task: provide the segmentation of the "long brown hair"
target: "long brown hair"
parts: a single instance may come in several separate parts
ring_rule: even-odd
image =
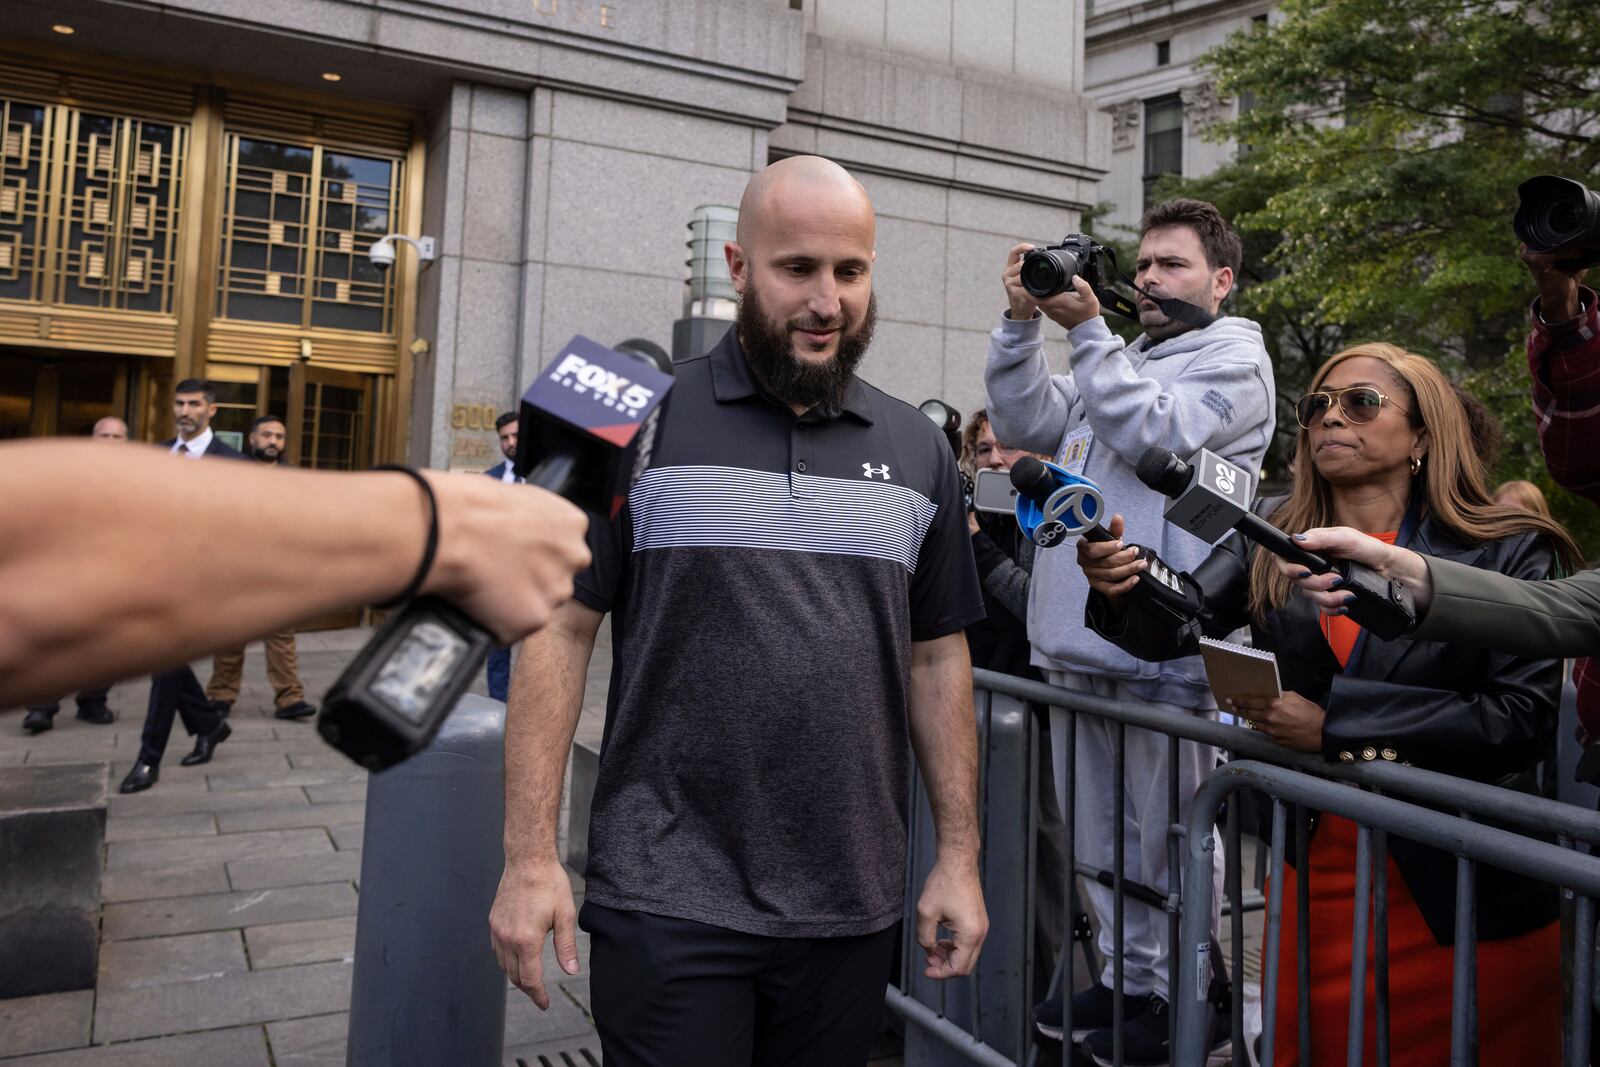
[[[1530,531],[1548,536],[1559,560],[1570,572],[1582,568],[1582,555],[1566,529],[1549,517],[1490,503],[1485,473],[1472,439],[1466,414],[1449,381],[1432,361],[1388,343],[1369,343],[1348,348],[1331,357],[1315,374],[1309,391],[1318,390],[1334,368],[1347,359],[1365,356],[1384,362],[1404,395],[1395,398],[1407,408],[1411,427],[1428,431],[1430,445],[1411,487],[1414,501],[1420,492],[1423,515],[1467,542],[1487,542]],[[1331,487],[1313,465],[1307,429],[1300,428],[1292,461],[1293,485],[1289,498],[1268,517],[1271,524],[1291,533],[1335,524]],[[1278,568],[1268,552],[1256,552],[1251,562],[1250,611],[1258,622],[1287,603],[1294,584]]]

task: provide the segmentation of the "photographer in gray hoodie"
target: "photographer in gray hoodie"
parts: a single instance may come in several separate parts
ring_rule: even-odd
[[[1067,291],[1036,301],[1019,281],[1026,244],[1011,248],[1002,277],[1010,306],[991,335],[985,380],[995,433],[1014,447],[1052,454],[1058,463],[1098,484],[1110,512],[1126,517],[1159,556],[1177,570],[1189,570],[1204,558],[1211,546],[1162,520],[1165,498],[1138,481],[1134,467],[1145,449],[1158,445],[1186,458],[1205,447],[1252,472],[1258,472],[1274,427],[1274,376],[1259,326],[1240,317],[1213,318],[1232,287],[1243,251],[1239,238],[1212,204],[1180,198],[1154,206],[1143,216],[1135,278],[1142,335],[1128,346],[1107,327],[1093,289],[1078,276]],[[1156,705],[1181,713],[1209,715],[1216,709],[1198,657],[1157,664],[1137,661],[1091,632],[1084,623],[1088,586],[1071,550],[1061,547],[1037,552],[1027,611],[1032,658],[1053,684],[1114,699]],[[1167,1062],[1169,946],[1164,915],[1136,904],[1124,912],[1124,1050],[1129,1064]],[[1166,894],[1168,744],[1164,736],[1130,728],[1126,734],[1125,877]],[[1077,720],[1075,837],[1077,863],[1105,872],[1114,868],[1114,724],[1087,715]],[[1107,962],[1100,983],[1073,999],[1073,1039],[1109,1063],[1112,1044],[1112,893],[1091,882],[1085,892],[1098,921],[1099,947]],[[1179,818],[1185,815],[1201,777],[1215,766],[1215,750],[1186,742],[1179,747]],[[1071,373],[1052,376],[1043,346],[1045,318],[1067,330]],[[1063,1007],[1057,1001],[1035,1008],[1040,1030],[1059,1038]],[[1161,298],[1177,298],[1205,312],[1184,317],[1210,323],[1200,327],[1163,313]],[[1068,780],[1061,745],[1054,745],[1058,794]],[[1052,735],[1065,736],[1065,715],[1052,710]],[[1124,524],[1114,517],[1109,530],[1120,538]]]

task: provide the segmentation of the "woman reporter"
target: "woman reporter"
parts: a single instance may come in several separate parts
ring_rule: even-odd
[[[1282,744],[1337,760],[1389,759],[1532,792],[1535,766],[1551,747],[1560,693],[1560,660],[1519,658],[1424,641],[1372,641],[1347,615],[1323,612],[1298,592],[1272,556],[1233,535],[1192,573],[1205,592],[1210,617],[1200,626],[1172,628],[1139,611],[1125,596],[1142,567],[1117,543],[1079,543],[1079,560],[1092,586],[1088,620],[1097,631],[1134,655],[1155,661],[1195,653],[1200,632],[1218,637],[1248,623],[1256,646],[1276,653],[1285,694],[1273,700],[1239,701],[1234,708]],[[1420,551],[1521,578],[1545,578],[1556,556],[1575,564],[1578,550],[1562,528],[1546,517],[1491,504],[1463,408],[1433,363],[1389,344],[1348,348],[1325,363],[1296,407],[1300,423],[1291,495],[1265,507],[1269,521],[1288,532],[1341,524]],[[1556,890],[1488,867],[1478,868],[1482,1062],[1553,1062],[1559,1055],[1560,972]],[[1455,865],[1450,855],[1391,836],[1389,892],[1390,998],[1407,1010],[1391,1014],[1393,1063],[1425,1064],[1448,1060]],[[1318,1063],[1344,1063],[1346,1051],[1356,828],[1345,819],[1313,816],[1308,857],[1287,856],[1291,866],[1312,872],[1311,1043]],[[1291,1013],[1297,1000],[1297,967],[1290,960],[1279,967],[1278,1011]],[[1276,1062],[1298,1063],[1298,1035],[1280,1025]],[[1288,908],[1282,944],[1294,951],[1297,915]],[[1363,1063],[1375,1059],[1375,1033],[1368,1027]],[[1299,871],[1285,868],[1291,894]]]

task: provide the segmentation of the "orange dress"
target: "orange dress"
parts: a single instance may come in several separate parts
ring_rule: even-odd
[[[1479,1063],[1484,1067],[1529,1067],[1560,1062],[1561,1006],[1559,922],[1516,937],[1478,944]],[[1355,909],[1357,824],[1341,817],[1323,814],[1309,847],[1311,919],[1309,971],[1313,1064],[1342,1067],[1347,1061],[1352,927]],[[1438,945],[1391,857],[1387,862],[1390,1037],[1392,1067],[1435,1067],[1449,1063],[1453,948]],[[1296,870],[1285,865],[1279,969],[1275,1063],[1284,1067],[1299,1067]],[[1376,1063],[1375,952],[1369,940],[1362,1063]],[[1346,617],[1323,616],[1321,625],[1342,667],[1348,662],[1361,629]],[[1397,533],[1373,535],[1392,544]]]

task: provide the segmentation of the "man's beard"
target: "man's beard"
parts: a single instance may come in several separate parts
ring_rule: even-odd
[[[876,321],[876,296],[870,296],[864,318],[852,328],[843,322],[835,354],[824,362],[812,362],[794,354],[790,330],[825,329],[832,325],[808,315],[774,326],[767,317],[753,283],[748,285],[740,300],[736,324],[738,338],[755,373],[770,392],[786,402],[809,409],[820,406],[826,414],[840,411],[856,370],[870,344]]]
[[[251,452],[254,458],[264,463],[273,464],[280,462],[281,458],[281,450],[270,450],[270,448],[257,448],[252,445]]]

